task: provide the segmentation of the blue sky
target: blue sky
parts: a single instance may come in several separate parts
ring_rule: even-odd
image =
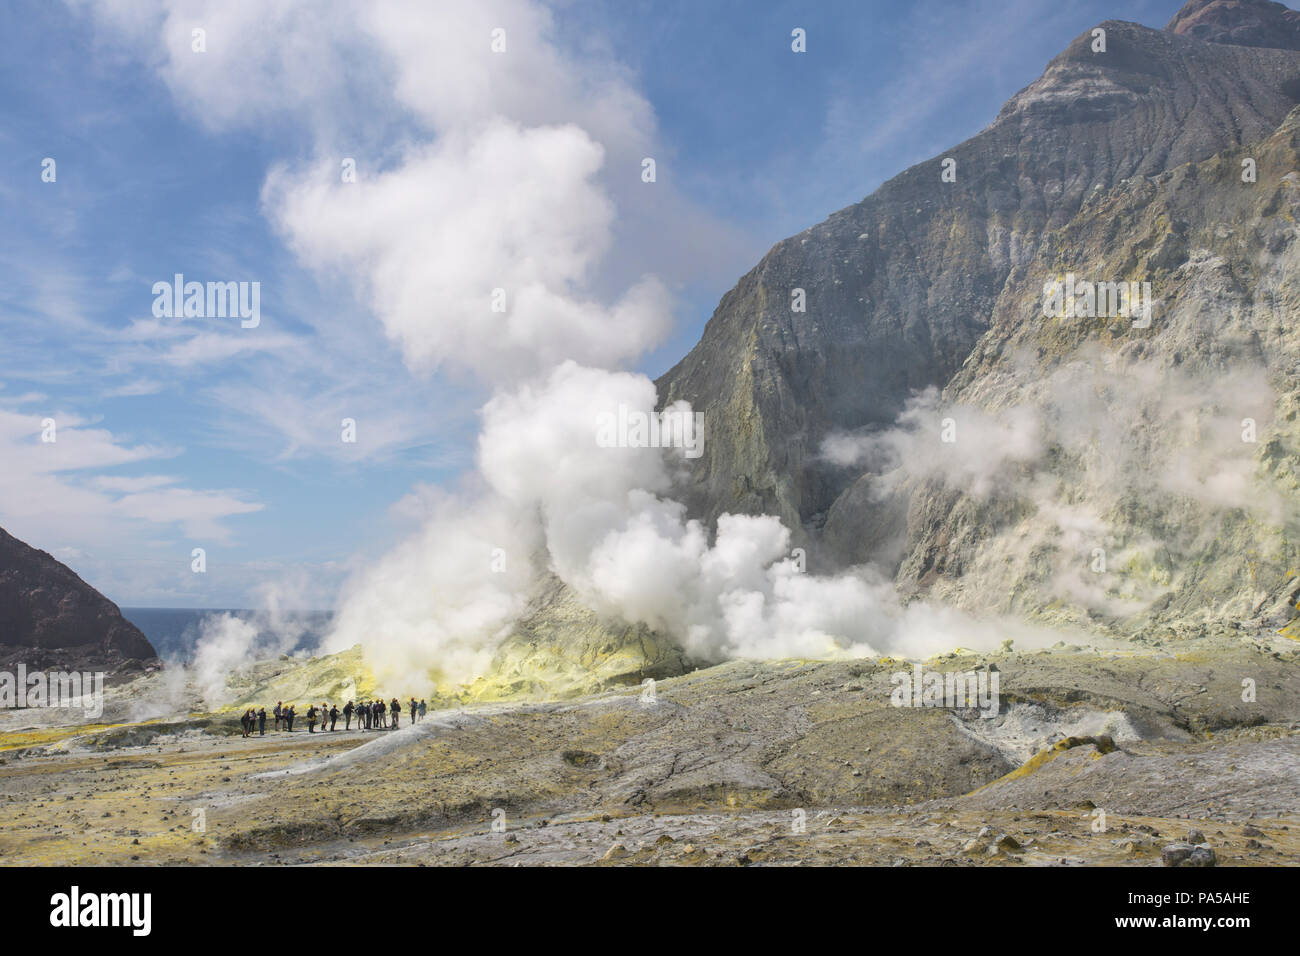
[[[434,361],[416,360],[399,324],[337,266],[337,249],[314,249],[310,234],[267,178],[342,153],[377,171],[396,169],[412,143],[442,134],[456,103],[422,111],[390,93],[393,78],[444,51],[413,51],[407,68],[345,50],[325,67],[264,79],[257,43],[209,57],[211,74],[186,76],[174,38],[208,13],[200,0],[143,0],[127,15],[113,2],[33,3],[12,6],[0,70],[0,311],[5,347],[0,352],[0,526],[62,559],[119,604],[203,607],[256,606],[268,582],[286,582],[297,603],[329,607],[342,579],[409,532],[421,487],[472,481],[478,407],[515,370],[458,359],[445,344],[427,347]],[[594,120],[613,209],[598,267],[576,267],[590,295],[610,301],[646,270],[670,291],[672,326],[623,365],[656,376],[692,347],[719,298],[773,243],[862,198],[890,176],[976,133],[1072,39],[1103,19],[1126,19],[1161,28],[1181,4],[1138,0],[1099,2],[633,2],[556,4],[547,36],[571,75],[597,89],[614,85],[651,111],[619,147],[619,122]],[[261,325],[250,335],[229,318],[155,319],[151,286],[180,272],[194,280],[256,280],[261,287]],[[333,20],[288,17],[269,27],[270,44],[327,44]],[[635,147],[656,156],[661,191],[648,203],[621,156]],[[446,30],[447,55],[483,39]],[[339,441],[342,417],[358,420],[358,442]],[[789,50],[793,27],[807,30],[807,54]],[[206,549],[207,572],[191,573],[191,552]],[[56,160],[56,182],[41,182],[45,157]],[[56,422],[57,442],[40,441],[46,418]]]

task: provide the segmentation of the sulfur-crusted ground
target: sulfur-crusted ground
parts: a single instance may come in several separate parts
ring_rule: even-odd
[[[1176,653],[1073,648],[932,660],[926,667],[964,671],[991,664],[999,670],[1000,712],[989,720],[972,711],[891,706],[891,675],[911,665],[888,661],[730,663],[657,683],[652,698],[636,687],[562,702],[495,703],[441,711],[397,732],[274,733],[243,740],[232,714],[79,728],[10,729],[0,740],[0,859],[5,863],[127,863],[682,864],[1160,865],[1160,849],[1199,828],[1223,865],[1300,864],[1300,670],[1294,650],[1219,638]]]

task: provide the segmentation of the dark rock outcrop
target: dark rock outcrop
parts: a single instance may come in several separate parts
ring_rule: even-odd
[[[157,662],[157,653],[143,633],[121,615],[119,608],[51,555],[31,547],[0,529],[0,666],[9,671],[20,662],[30,669],[57,670],[103,670],[115,673],[136,670]]]

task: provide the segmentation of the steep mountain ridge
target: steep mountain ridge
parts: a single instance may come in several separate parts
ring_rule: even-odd
[[[1014,266],[1032,260],[1046,231],[1067,224],[1091,193],[1135,176],[1149,176],[1270,135],[1300,97],[1300,55],[1292,51],[1213,44],[1120,21],[1107,21],[1105,53],[1093,53],[1093,31],[1082,34],[1048,65],[1043,77],[1012,98],[989,128],[939,157],[906,170],[860,203],[777,245],[724,297],[695,349],[657,382],[664,403],[685,399],[715,423],[684,495],[693,513],[711,521],[723,512],[774,513],[792,527],[816,531],[844,486],[844,477],[820,463],[817,451],[828,432],[891,423],[913,390],[946,384],[987,330],[1004,283]],[[940,182],[940,161],[956,160],[956,183]],[[807,312],[791,311],[791,294],[805,289]]]

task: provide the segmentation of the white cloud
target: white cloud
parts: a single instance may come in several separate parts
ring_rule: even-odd
[[[154,531],[178,528],[188,535],[215,541],[230,540],[228,518],[262,509],[238,492],[177,487],[173,478],[159,475],[125,476],[101,473],[106,470],[172,456],[173,450],[149,445],[127,445],[106,429],[86,427],[86,421],[72,414],[37,415],[0,409],[0,459],[6,464],[0,471],[0,523],[15,536],[43,548],[116,542],[120,545]],[[42,442],[44,418],[55,419],[54,442]]]

